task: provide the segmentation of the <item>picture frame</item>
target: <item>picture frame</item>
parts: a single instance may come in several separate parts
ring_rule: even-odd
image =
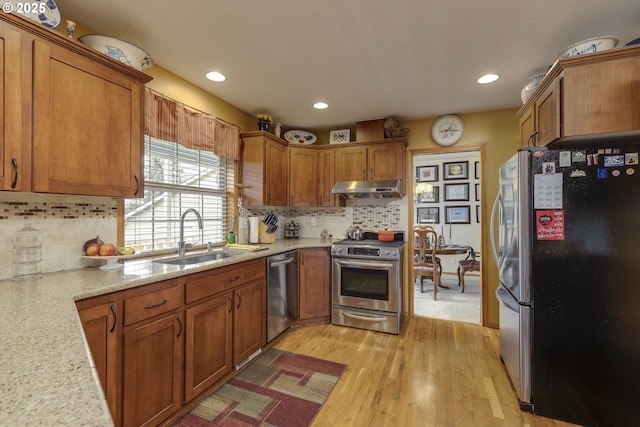
[[[420,166],[416,167],[416,180],[419,182],[435,182],[439,180],[438,178],[439,166],[437,165],[431,165],[427,166]]]
[[[469,183],[460,183],[458,184],[445,184],[444,187],[445,192],[444,199],[446,201],[469,201]]]
[[[475,201],[480,201],[480,185],[481,184],[477,183],[475,185]]]
[[[443,180],[451,180],[468,179],[469,175],[468,170],[469,161],[463,161],[461,162],[451,162],[443,163],[444,172],[443,175]]]
[[[432,186],[432,190],[430,191],[426,191],[420,194],[419,198],[417,200],[418,203],[438,203],[439,201],[439,186]]]
[[[349,143],[350,141],[350,129],[341,129],[339,130],[334,130],[330,131],[329,140],[329,144],[336,144]]]
[[[445,206],[445,223],[450,224],[470,224],[470,205],[465,205],[461,206]]]
[[[416,219],[419,224],[440,224],[440,207],[418,207],[417,212]]]
[[[474,175],[475,179],[480,179],[479,161],[475,161],[474,167],[475,165],[475,171]]]

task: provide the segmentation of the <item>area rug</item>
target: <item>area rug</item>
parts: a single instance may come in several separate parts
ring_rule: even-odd
[[[305,427],[310,425],[345,370],[346,365],[283,351],[272,348],[201,402],[196,407],[176,421],[172,426],[179,427],[230,426],[236,427],[247,426]]]

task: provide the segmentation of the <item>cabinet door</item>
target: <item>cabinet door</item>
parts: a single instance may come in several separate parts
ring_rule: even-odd
[[[182,373],[183,320],[180,314],[172,314],[151,323],[133,328],[124,334],[124,350],[123,423],[125,427],[132,426],[155,426],[179,409],[181,403]]]
[[[232,359],[232,335],[233,301],[230,293],[195,306],[186,310],[185,353],[186,357],[185,364],[185,401],[188,402],[232,370],[233,366]]]
[[[318,192],[317,186],[318,176],[318,154],[315,148],[302,148],[290,147],[289,152],[289,206],[317,206]]]
[[[534,110],[533,106],[524,113],[520,120],[520,147],[526,147],[533,144],[535,140],[534,132],[535,132]]]
[[[267,140],[265,150],[265,180],[266,204],[270,206],[287,206],[288,176],[288,155],[286,146]]]
[[[0,23],[0,190],[14,190],[18,191],[23,189],[24,171],[29,171],[29,165],[24,165],[21,151],[23,138],[22,129],[23,111],[21,92],[22,86],[21,76],[22,72],[21,34],[10,28],[5,23]]]
[[[535,110],[534,114],[536,122],[536,146],[544,146],[550,144],[561,137],[561,101],[562,77],[558,77],[540,96],[535,102],[534,107]]]
[[[266,343],[266,280],[262,280],[246,285],[234,291],[234,316],[233,320],[234,352],[233,360],[235,365],[240,363],[260,348]]]
[[[143,195],[141,172],[142,158],[142,97],[143,85],[107,67],[59,46],[35,39],[33,47],[33,148],[32,191],[41,192],[127,197]]]
[[[374,181],[385,180],[403,180],[404,176],[404,160],[405,152],[403,143],[390,143],[384,144],[371,145],[368,149],[368,180]]]
[[[319,198],[320,196],[319,205],[325,207],[330,207],[345,206],[345,199],[336,194],[331,193],[336,181],[335,149],[321,149],[319,155],[318,168],[320,176],[319,183]]]
[[[318,248],[316,249],[307,249],[299,250],[299,287],[300,309],[300,320],[325,317],[328,318],[330,314],[331,298],[331,293],[330,274],[331,268],[329,252],[327,248]]]
[[[121,353],[120,341],[122,326],[122,321],[119,317],[122,311],[118,302],[113,301],[79,310],[79,314],[85,335],[109,408],[111,415],[115,425],[120,425],[120,407],[118,397],[119,362]]]
[[[362,181],[367,180],[367,151],[366,147],[344,147],[342,148],[337,148],[335,153],[336,157],[336,182],[353,181]]]

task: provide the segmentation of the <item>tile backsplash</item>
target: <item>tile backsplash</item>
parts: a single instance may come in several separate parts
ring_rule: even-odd
[[[74,196],[26,193],[0,192],[0,280],[12,278],[13,235],[24,227],[27,222],[35,229],[42,232],[43,273],[73,269],[91,265],[91,261],[82,259],[81,247],[86,240],[99,236],[105,242],[117,242],[117,203],[115,199],[104,197]],[[240,208],[240,216],[263,216],[268,212],[274,212],[280,217],[276,238],[280,239],[284,238],[284,224],[293,220],[301,225],[301,238],[319,238],[323,230],[327,230],[335,240],[344,239],[347,228],[356,222],[365,230],[393,229],[406,231],[407,223],[407,197],[394,201],[372,199],[347,201],[347,207],[335,208]]]
[[[280,225],[276,233],[276,238],[283,238],[284,223],[293,220],[301,225],[301,238],[318,238],[325,228],[335,239],[344,239],[347,228],[354,224],[359,224],[362,229],[369,230],[387,229],[406,232],[408,222],[407,211],[407,197],[393,201],[372,199],[366,200],[352,200],[347,202],[347,206],[342,208],[270,208],[266,207],[254,208],[241,208],[240,216],[255,216],[262,217],[268,212],[273,212],[280,217],[278,224]]]
[[[42,269],[44,273],[80,268],[87,265],[87,261],[82,259],[82,243],[99,235],[104,242],[116,242],[117,232],[117,207],[115,198],[96,197],[2,192],[0,198],[0,279],[12,278],[13,234],[24,227],[27,222],[35,229],[42,232]]]

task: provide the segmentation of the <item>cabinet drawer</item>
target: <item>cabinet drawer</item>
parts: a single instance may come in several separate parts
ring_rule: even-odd
[[[182,301],[182,288],[176,280],[155,285],[150,285],[143,290],[144,294],[129,297],[124,299],[124,322],[125,326],[130,325],[166,312],[179,308]]]
[[[217,294],[226,290],[251,281],[265,277],[266,273],[265,266],[265,259],[262,258],[257,260],[244,262],[230,266],[188,276],[185,291],[185,303],[189,304],[200,299]]]

